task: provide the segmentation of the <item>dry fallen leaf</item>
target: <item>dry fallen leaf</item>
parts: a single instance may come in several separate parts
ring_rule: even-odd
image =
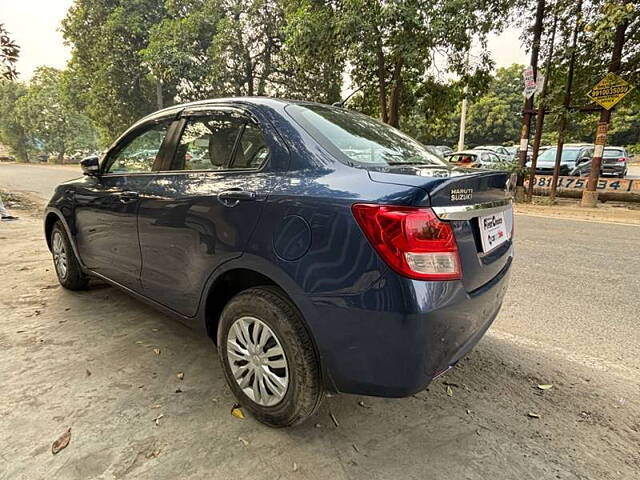
[[[231,410],[231,415],[237,418],[241,419],[245,419],[245,416],[241,406],[238,404],[234,404],[234,405]]]
[[[159,422],[164,416],[165,415],[161,414],[157,416],[154,420],[156,426],[159,426]]]
[[[154,405],[150,408],[155,409],[159,408],[162,406],[159,404],[155,404],[157,405]]]
[[[160,355],[161,351],[159,350],[161,349],[155,348],[153,350],[156,355]]]
[[[293,472],[296,472],[298,470],[298,466],[297,463],[294,462],[293,465]]]
[[[548,390],[552,388],[554,386],[551,384],[540,384],[539,386],[538,384],[538,389],[543,390]]]
[[[452,397],[453,395],[453,391],[451,387],[452,386],[447,386],[446,392],[448,396]]]
[[[177,375],[177,378],[181,380],[185,379],[184,378],[184,374],[183,372],[179,372]]]
[[[153,332],[157,332],[160,330],[156,328],[153,328],[152,330]]]
[[[58,439],[53,442],[52,447],[52,454],[56,454],[68,446],[71,436],[71,428],[68,428],[67,431],[62,434]]]
[[[87,377],[91,376],[92,372],[90,370],[86,369],[86,375]]]
[[[330,417],[336,427],[339,427],[339,424],[336,418],[332,412],[330,412]]]
[[[536,418],[536,419],[540,418],[540,415],[536,413],[532,412],[529,412],[528,415],[528,417],[532,418]]]
[[[371,406],[367,404],[363,401],[359,401],[358,404],[360,407],[365,408],[371,408]]]
[[[249,444],[249,442],[245,439],[242,437],[238,437],[238,440],[242,443],[243,443],[244,446],[248,446]]]

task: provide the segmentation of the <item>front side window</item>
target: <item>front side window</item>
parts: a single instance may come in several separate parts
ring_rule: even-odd
[[[344,109],[320,105],[293,105],[286,106],[287,113],[323,147],[344,163],[360,167],[382,167],[400,165],[444,166],[446,163],[430,152],[421,144],[398,130],[365,115]]]
[[[171,122],[163,122],[152,126],[146,129],[131,139],[110,158],[106,167],[105,173],[114,173],[118,174],[127,173],[140,173],[151,172],[155,161],[157,157],[169,126]]]

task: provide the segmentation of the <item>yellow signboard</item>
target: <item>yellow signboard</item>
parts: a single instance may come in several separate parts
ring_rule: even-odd
[[[607,110],[611,109],[614,106],[627,94],[631,91],[634,87],[622,78],[613,73],[610,72],[601,80],[595,85],[587,95],[595,102],[599,104]]]

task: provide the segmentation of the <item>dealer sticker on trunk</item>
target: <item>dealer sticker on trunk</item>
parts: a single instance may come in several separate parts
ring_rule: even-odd
[[[509,236],[510,228],[505,220],[505,213],[503,212],[502,212],[480,217],[478,219],[483,252],[489,252],[508,240]]]

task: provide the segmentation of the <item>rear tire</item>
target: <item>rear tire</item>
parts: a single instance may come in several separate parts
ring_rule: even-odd
[[[56,221],[52,229],[50,241],[55,270],[60,284],[65,288],[72,290],[77,290],[86,289],[88,282],[88,277],[84,274],[76,257],[65,229],[60,221]]]
[[[225,307],[220,318],[217,335],[218,352],[227,382],[239,402],[259,421],[271,427],[284,427],[299,424],[316,412],[323,398],[323,391],[319,363],[312,341],[303,323],[301,315],[295,306],[280,289],[269,286],[249,288],[233,297]]]

